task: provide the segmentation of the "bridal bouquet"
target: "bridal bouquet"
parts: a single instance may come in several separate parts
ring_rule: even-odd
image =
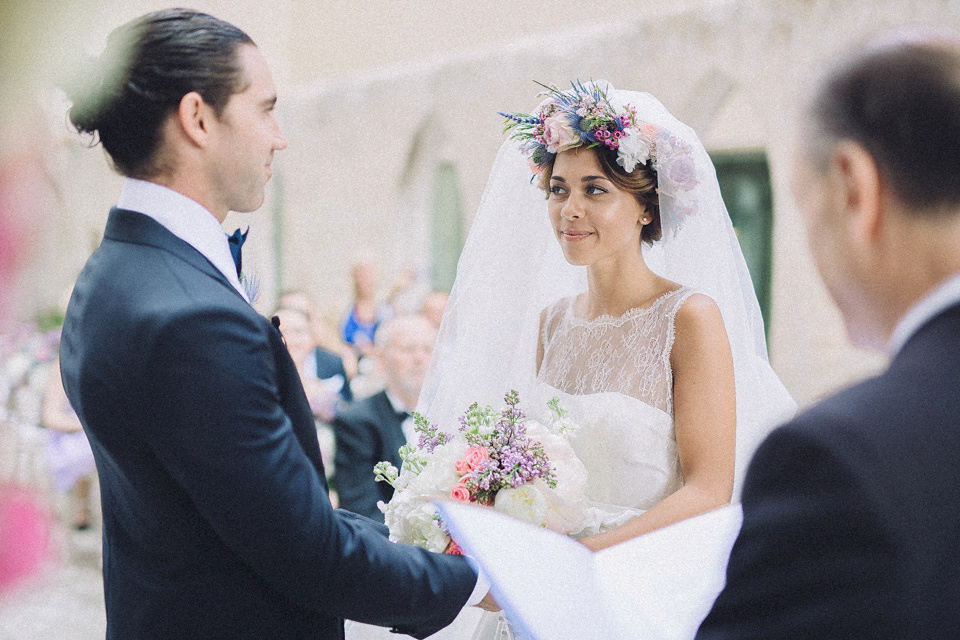
[[[586,472],[566,438],[576,427],[555,399],[546,404],[551,412],[546,424],[529,419],[519,407],[519,394],[513,390],[505,396],[506,407],[499,412],[474,403],[460,419],[459,432],[452,434],[444,433],[420,414],[414,414],[416,428],[420,436],[418,446],[408,445],[400,449],[401,470],[385,461],[374,467],[378,481],[386,481],[396,489],[390,504],[378,503],[393,541],[416,545],[436,552],[459,553],[459,549],[446,530],[432,502],[447,499],[487,506],[527,522],[567,534],[577,533],[581,528]]]

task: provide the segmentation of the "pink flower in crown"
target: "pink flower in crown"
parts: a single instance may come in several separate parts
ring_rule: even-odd
[[[697,185],[695,164],[689,154],[672,154],[665,159],[665,166],[661,167],[661,171],[665,173],[665,177],[673,184],[676,184],[676,191],[688,191],[692,189]]]
[[[471,471],[476,470],[481,466],[483,462],[489,460],[489,454],[486,448],[481,446],[475,446],[467,449],[465,461],[469,466]]]
[[[465,475],[471,471],[472,469],[467,461],[465,460],[457,460],[455,463],[455,470],[458,475],[461,476]]]
[[[470,492],[462,482],[460,482],[451,489],[450,496],[452,499],[460,502],[470,502]]]
[[[651,141],[655,139],[657,134],[657,128],[652,124],[648,122],[638,122],[635,127],[641,134]]]
[[[544,129],[543,137],[546,144],[547,151],[551,153],[558,153],[577,146],[581,144],[580,136],[575,132],[565,114],[561,113],[545,118],[543,123]]]

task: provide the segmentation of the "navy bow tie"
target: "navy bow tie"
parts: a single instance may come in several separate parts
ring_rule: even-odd
[[[229,246],[234,263],[235,263],[238,277],[240,276],[242,269],[242,246],[244,243],[249,232],[249,226],[246,232],[241,233],[239,228],[231,235],[227,236]]]

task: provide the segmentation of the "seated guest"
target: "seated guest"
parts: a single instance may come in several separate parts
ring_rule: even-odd
[[[370,261],[360,261],[353,265],[351,273],[354,296],[354,300],[342,325],[342,339],[354,349],[362,364],[363,358],[373,353],[375,336],[381,324],[391,317],[392,311],[389,305],[377,301],[377,288],[379,277],[378,265]]]
[[[340,392],[346,402],[352,401],[353,397],[348,381],[357,375],[357,358],[354,352],[340,337],[334,321],[321,311],[307,292],[300,289],[291,289],[280,293],[276,306],[279,309],[293,309],[301,311],[308,317],[316,348],[315,353],[308,356],[304,369],[304,373],[323,379],[329,378],[325,373],[332,366],[338,374],[341,365],[346,373],[346,383]],[[329,355],[335,356],[339,361],[332,359]]]
[[[275,313],[280,319],[282,332],[285,342],[302,380],[315,415],[320,422],[328,423],[332,420],[334,413],[353,399],[350,382],[342,360],[338,355],[319,346],[316,341],[308,311],[292,307],[280,307]]]
[[[412,420],[409,411],[415,407],[427,370],[436,337],[436,329],[430,321],[419,315],[397,316],[386,322],[377,333],[374,354],[379,361],[384,374],[386,389],[355,403],[337,415],[333,422],[336,439],[335,480],[341,507],[382,522],[384,517],[377,507],[378,500],[389,501],[394,490],[389,484],[376,482],[372,467],[385,459],[399,468],[401,462],[398,453],[399,448],[408,442],[415,442]]]
[[[443,316],[447,301],[449,296],[447,292],[440,290],[435,290],[428,293],[423,299],[421,305],[420,313],[430,320],[435,326],[439,327]]]
[[[317,350],[307,314],[297,309],[287,308],[279,308],[274,314],[279,320],[284,342],[296,367],[314,419],[321,456],[327,478],[332,478],[335,468],[335,439],[330,424],[336,414],[345,404],[342,387],[346,387],[349,394],[349,385],[342,364],[337,368],[336,362],[338,358],[334,355],[324,351],[327,377],[324,381],[315,375],[317,361],[315,354]],[[336,494],[331,492],[330,497],[332,504],[336,505]]]

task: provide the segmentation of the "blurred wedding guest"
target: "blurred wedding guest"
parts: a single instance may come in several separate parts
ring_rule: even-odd
[[[386,298],[388,304],[394,314],[399,315],[418,313],[421,299],[429,290],[429,286],[418,277],[418,270],[414,264],[405,264],[395,269],[392,283]]]
[[[354,264],[351,273],[354,298],[348,313],[342,325],[343,340],[354,349],[361,361],[373,352],[375,335],[380,325],[393,314],[390,306],[377,300],[377,289],[379,277],[378,265],[371,261],[361,261]]]
[[[299,309],[281,308],[275,311],[274,316],[279,319],[279,327],[285,344],[294,363],[316,423],[317,435],[326,475],[329,479],[334,472],[335,439],[330,425],[335,415],[346,403],[341,393],[344,386],[349,390],[349,384],[339,358],[316,347],[307,314]],[[325,373],[331,374],[322,379],[316,376],[318,365],[321,361]],[[332,492],[331,501],[335,500]]]
[[[49,372],[43,398],[41,423],[48,430],[46,447],[48,465],[54,487],[57,491],[68,496],[72,511],[71,524],[77,530],[87,530],[91,524],[91,504],[96,468],[92,451],[79,419],[69,402],[64,391],[60,373],[59,358],[55,358]]]
[[[346,378],[342,386],[338,390],[346,403],[354,398],[348,381],[357,375],[357,358],[352,349],[345,344],[339,335],[335,325],[326,314],[319,310],[312,297],[305,290],[294,289],[284,291],[279,295],[276,308],[298,309],[307,315],[316,346],[316,352],[310,356],[305,364],[304,372],[320,379],[325,379],[337,373],[343,368]],[[332,370],[333,374],[326,374]],[[331,355],[337,358],[332,360]]]
[[[421,302],[420,313],[429,320],[437,327],[439,327],[442,319],[449,295],[446,291],[435,290],[426,294]]]
[[[743,527],[730,555],[726,585],[700,629],[699,640],[766,638],[842,638],[905,639],[960,638],[960,345],[960,34],[914,29],[889,34],[839,63],[818,88],[800,129],[800,145],[794,161],[793,187],[815,262],[855,344],[887,352],[892,357],[888,370],[816,405],[770,435],[753,457],[742,493]]]
[[[320,310],[316,310],[310,314],[312,330],[319,348],[337,355],[340,359],[349,380],[354,380],[358,374],[359,367],[357,354],[350,346],[345,343],[338,329],[336,320],[329,314]],[[356,395],[351,385],[351,396]]]
[[[329,364],[332,375],[323,380],[316,375],[316,354],[317,348],[307,314],[297,309],[281,308],[273,313],[280,320],[280,330],[287,348],[296,367],[314,415],[321,422],[330,423],[342,400],[341,389],[346,382],[346,375],[341,364],[337,366],[338,359],[332,354],[327,354],[335,361]],[[329,362],[325,360],[324,367]]]
[[[410,410],[415,408],[430,360],[437,333],[436,327],[421,315],[396,316],[385,323],[377,334],[375,353],[385,375],[386,385],[385,389],[350,406],[335,418],[333,424],[337,441],[334,483],[339,494],[341,507],[382,522],[384,517],[377,507],[378,500],[389,501],[394,489],[386,483],[375,481],[373,470],[374,464],[386,460],[400,468],[399,448],[408,442],[416,442]]]

